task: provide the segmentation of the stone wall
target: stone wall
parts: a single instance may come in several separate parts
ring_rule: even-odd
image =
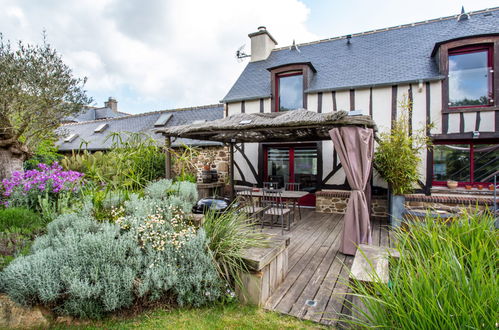
[[[473,210],[477,209],[484,210],[493,206],[493,198],[486,196],[476,196],[470,195],[466,196],[462,195],[452,195],[448,194],[442,195],[434,194],[436,195],[427,196],[423,194],[406,194],[405,197],[405,205],[406,209],[414,210],[431,209],[444,211],[454,213],[460,213],[463,209]]]
[[[316,211],[324,213],[345,214],[348,201],[350,195],[350,191],[336,190],[324,190],[316,193]],[[385,196],[373,196],[371,203],[371,215],[375,217],[387,217],[388,211],[387,200]]]
[[[198,182],[202,182],[201,175],[204,169],[205,165],[209,165],[211,170],[217,170],[219,175],[219,182],[223,183],[228,182],[229,172],[229,152],[228,147],[220,146],[211,146],[209,147],[203,147],[199,148],[199,154],[191,160],[192,167],[190,170],[191,173],[196,173]],[[181,170],[179,166],[175,165],[175,161],[173,166],[172,171],[174,175],[179,175]]]

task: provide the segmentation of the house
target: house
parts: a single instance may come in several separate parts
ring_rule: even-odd
[[[419,190],[427,195],[446,189],[447,180],[457,180],[460,186],[482,184],[487,185],[499,171],[499,75],[493,72],[499,68],[499,7],[478,11],[301,44],[277,48],[277,42],[265,27],[259,27],[257,32],[249,34],[251,41],[251,59],[244,70],[222,101],[225,105],[225,116],[243,113],[266,113],[304,108],[310,111],[322,113],[341,110],[354,111],[372,116],[380,131],[389,130],[392,122],[403,110],[403,104],[410,104],[411,111],[409,119],[413,130],[424,129],[432,122],[433,127],[425,131],[434,143],[434,150],[425,152],[420,167],[421,180]],[[284,144],[262,143],[245,143],[235,154],[236,167],[235,178],[238,185],[260,185],[267,180],[281,183],[296,182],[309,189],[313,186],[318,196],[345,198],[345,190],[349,189],[346,179],[331,141],[304,143],[297,140]],[[374,191],[382,191],[386,184],[375,172],[373,182]]]
[[[108,101],[104,102],[104,107],[86,107],[77,115],[68,117],[63,120],[63,123],[70,123],[88,121],[94,120],[115,118],[120,117],[126,116],[129,114],[118,111],[117,101],[114,97],[109,97]]]
[[[121,138],[126,140],[130,135],[126,133],[139,133],[148,135],[157,141],[158,145],[164,145],[165,141],[161,134],[153,131],[157,129],[172,126],[197,123],[223,118],[223,104],[218,104],[166,110],[130,115],[120,115],[107,118],[67,123],[61,125],[57,132],[60,137],[56,144],[60,153],[70,153],[74,151],[87,150],[92,152],[99,151],[108,151],[117,140],[113,138],[113,134],[122,133]],[[174,149],[185,145],[197,148],[200,152],[193,162],[200,174],[206,164],[214,168],[224,168],[219,172],[227,172],[228,155],[224,146],[217,142],[186,139],[177,139],[171,143]],[[226,175],[219,177],[222,181]],[[95,113],[101,115],[104,111]]]

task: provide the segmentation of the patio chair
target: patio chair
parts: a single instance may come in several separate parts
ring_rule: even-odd
[[[246,187],[235,187],[236,195],[236,199],[240,206],[239,211],[247,215],[250,219],[255,220],[263,217],[264,208],[260,206],[255,203],[255,199],[252,192],[252,188]]]
[[[277,224],[280,219],[281,226],[281,234],[284,234],[285,224],[285,217],[287,217],[287,223],[286,230],[290,230],[291,209],[285,206],[282,199],[282,190],[278,189],[269,189],[263,188],[263,196],[261,200],[262,207],[266,208],[263,214],[270,217],[270,225],[272,229],[274,222],[274,218],[277,218]],[[262,228],[264,223],[262,218]]]
[[[286,183],[285,186],[285,190],[290,191],[300,191],[300,183]],[[300,220],[302,219],[301,214],[301,208],[298,201],[294,200],[292,201],[293,213],[294,213],[296,209],[296,205],[298,207],[298,211]],[[294,220],[294,215],[293,218]]]

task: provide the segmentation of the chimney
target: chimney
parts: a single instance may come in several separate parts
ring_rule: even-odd
[[[259,26],[257,32],[252,33],[248,35],[251,40],[251,62],[266,60],[270,54],[277,44],[277,42],[266,29],[267,28],[263,26]]]
[[[116,99],[112,98],[114,97],[109,97],[108,101],[104,102],[104,106],[111,109],[112,111],[116,113],[118,112],[117,103]]]

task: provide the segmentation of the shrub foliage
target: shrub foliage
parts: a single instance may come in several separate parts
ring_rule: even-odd
[[[14,260],[1,274],[1,287],[16,301],[25,305],[44,304],[63,314],[68,314],[80,317],[99,317],[108,312],[127,307],[139,302],[149,302],[161,299],[173,300],[180,305],[199,306],[218,299],[221,294],[222,284],[207,248],[208,241],[204,229],[196,230],[188,225],[184,210],[192,208],[192,183],[180,183],[173,185],[167,181],[145,189],[149,192],[142,199],[133,194],[124,205],[123,215],[117,218],[115,223],[98,221],[93,218],[90,204],[78,213],[62,215],[47,226],[47,234],[37,239],[33,246],[33,254]],[[150,192],[160,190],[161,185],[166,192],[173,187],[177,194],[166,194],[162,196]]]

